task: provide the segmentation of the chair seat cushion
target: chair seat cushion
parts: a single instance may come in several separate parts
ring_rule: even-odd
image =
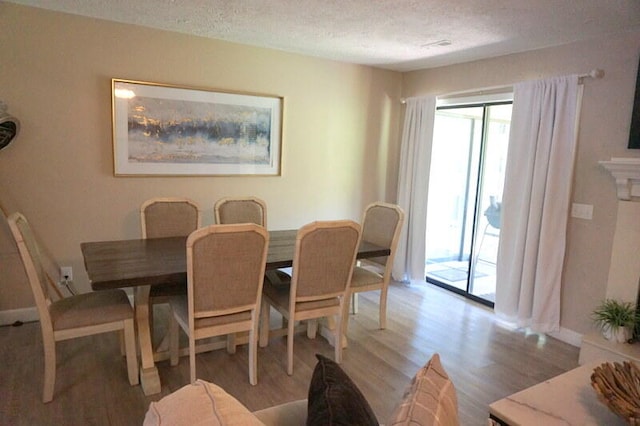
[[[360,267],[356,266],[353,271],[351,283],[351,288],[365,286],[376,284],[383,284],[383,279],[382,275],[370,270]]]
[[[319,354],[315,354],[318,360],[313,373],[309,389],[308,397],[307,426],[342,425],[373,425],[378,426],[378,422],[370,406],[361,392],[355,384],[337,363]]]
[[[198,379],[195,383],[186,385],[156,402],[151,402],[143,423],[144,426],[159,426],[163,425],[180,426],[216,426],[220,425],[231,426],[235,425],[239,426],[264,425],[248,409],[232,396],[217,385]]]
[[[278,285],[274,285],[265,279],[263,290],[263,294],[271,300],[276,308],[280,308],[288,310],[289,306],[290,289],[289,286]],[[334,298],[314,301],[298,302],[296,304],[296,311],[300,312],[331,307],[339,307],[340,303],[340,299],[336,297]]]
[[[194,325],[196,329],[212,326],[217,326],[244,321],[251,321],[251,311],[245,311],[237,313],[204,318],[195,318]],[[188,300],[186,295],[182,295],[180,296],[174,296],[169,299],[169,301],[173,310],[174,314],[181,318],[183,322],[188,323]]]
[[[111,290],[98,291],[71,296],[54,302],[50,307],[50,315],[54,331],[108,323],[133,318],[133,310],[128,298],[124,290],[115,289]]]

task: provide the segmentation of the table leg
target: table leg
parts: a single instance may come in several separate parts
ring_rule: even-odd
[[[149,320],[149,313],[150,305],[149,300],[150,286],[140,286],[135,288],[134,299],[136,320],[141,359],[140,378],[141,385],[145,395],[150,395],[160,393],[161,389],[159,374],[154,362],[153,350]]]
[[[332,316],[328,316],[326,322],[320,323],[320,333],[333,347],[335,344],[334,331],[337,326],[335,318]],[[346,348],[348,346],[348,342],[346,336],[341,332],[342,349]]]

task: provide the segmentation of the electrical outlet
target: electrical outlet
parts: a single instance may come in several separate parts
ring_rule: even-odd
[[[61,266],[60,269],[61,281],[73,281],[73,274],[72,267],[70,266]]]

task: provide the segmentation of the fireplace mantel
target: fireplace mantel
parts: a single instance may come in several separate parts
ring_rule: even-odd
[[[614,158],[609,161],[600,161],[599,163],[607,170],[611,173],[615,180],[617,191],[617,196],[619,200],[630,201],[634,197],[640,197],[640,158]]]
[[[637,221],[640,216],[640,158],[612,158],[611,161],[599,161],[600,165],[609,171],[615,180],[618,200],[616,223],[613,241],[611,259],[605,296],[606,299],[615,299],[634,304],[639,300],[638,279],[640,275],[640,257],[636,255],[640,250],[640,228]],[[579,364],[599,360],[603,360],[619,362],[630,360],[640,363],[640,344],[625,344],[613,343],[604,339],[599,331],[583,335],[579,360]]]

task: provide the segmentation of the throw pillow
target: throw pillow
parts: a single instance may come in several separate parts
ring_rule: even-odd
[[[309,389],[307,422],[307,426],[354,425],[373,425],[378,426],[378,422],[373,411],[359,389],[338,364],[320,354],[316,354],[318,361],[313,373]]]
[[[195,383],[187,385],[155,402],[151,402],[143,423],[144,426],[159,426],[163,425],[182,426],[234,426],[263,425],[246,407],[220,387],[214,384],[198,379]]]
[[[398,406],[388,424],[392,426],[409,425],[429,426],[434,425],[443,426],[458,425],[457,398],[455,388],[441,364],[439,356],[436,352],[427,364],[418,371],[406,391],[402,401]]]

